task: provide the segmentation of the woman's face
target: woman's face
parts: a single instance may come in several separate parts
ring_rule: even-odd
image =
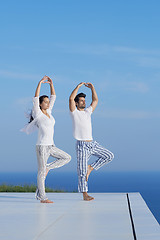
[[[41,109],[44,110],[48,109],[50,104],[49,98],[45,97],[43,101],[40,105]]]

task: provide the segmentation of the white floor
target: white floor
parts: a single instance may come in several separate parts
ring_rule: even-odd
[[[85,239],[90,240],[134,240],[133,231],[128,205],[126,193],[97,193],[89,194],[95,197],[95,200],[90,202],[83,201],[80,193],[51,193],[47,194],[49,198],[55,202],[52,204],[40,204],[39,201],[35,200],[33,193],[0,193],[0,239],[5,240],[63,240],[81,240]],[[129,196],[136,236],[138,240],[160,240],[160,229],[159,225],[153,216],[139,193],[130,193]]]

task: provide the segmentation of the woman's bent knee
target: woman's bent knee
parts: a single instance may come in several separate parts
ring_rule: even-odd
[[[68,163],[71,161],[71,156],[68,154],[65,159],[67,164]]]

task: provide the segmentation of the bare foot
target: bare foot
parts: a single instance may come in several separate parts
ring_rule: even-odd
[[[90,196],[85,192],[83,194],[83,200],[88,201],[94,200],[94,198]]]
[[[46,200],[42,200],[39,202],[44,203],[52,203],[54,202],[48,199]]]
[[[46,168],[46,177],[47,175],[49,171],[50,170]]]
[[[92,172],[94,168],[90,165],[88,165],[88,168],[86,177],[86,181],[88,181],[89,176],[91,172],[91,170]]]

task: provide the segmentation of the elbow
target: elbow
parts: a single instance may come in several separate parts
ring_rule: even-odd
[[[69,98],[69,102],[73,102],[74,100],[74,99],[71,95]]]
[[[94,102],[98,104],[98,98],[94,98],[93,101]]]

